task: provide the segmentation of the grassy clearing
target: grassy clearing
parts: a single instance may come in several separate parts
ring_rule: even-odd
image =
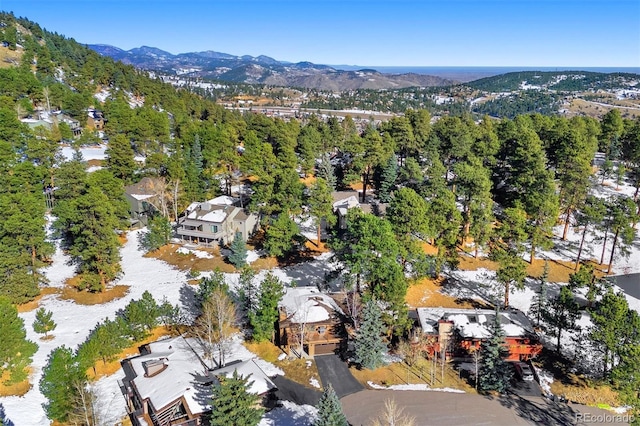
[[[442,293],[442,288],[443,278],[434,279],[428,278],[424,278],[410,285],[405,299],[410,307],[435,307],[458,308],[471,308],[485,306],[482,302],[474,300],[456,298]]]
[[[567,108],[570,114],[575,115],[584,115],[600,119],[609,111],[614,108],[618,108],[624,118],[634,119],[640,116],[640,106],[636,103],[630,100],[619,100],[612,96],[607,96],[603,94],[600,103],[594,102],[579,98],[572,100],[570,104]]]
[[[23,396],[31,389],[31,385],[28,379],[17,383],[12,384],[8,384],[4,383],[9,379],[9,372],[4,370],[0,376],[0,397],[15,396]],[[29,367],[29,373],[32,371]]]
[[[276,361],[274,364],[285,372],[285,377],[305,386],[313,389],[317,389],[310,384],[311,379],[315,379],[322,385],[317,369],[316,365],[314,360],[298,359],[290,360],[286,359],[282,361]]]
[[[268,341],[262,342],[244,342],[244,346],[250,351],[256,354],[261,358],[268,362],[272,363],[277,361],[279,356],[284,352],[281,349],[272,343]]]
[[[309,187],[315,183],[316,179],[317,178],[313,175],[310,175],[304,178],[300,178],[300,182],[304,184],[307,187]]]
[[[573,374],[569,374],[563,381],[554,381],[551,385],[551,392],[556,395],[562,395],[571,401],[586,405],[595,406],[602,408],[618,407],[622,405],[617,392],[608,385],[604,384],[591,383],[584,378],[578,377]]]
[[[82,277],[78,275],[66,281],[66,285],[62,290],[59,297],[64,300],[72,300],[76,303],[82,305],[94,305],[103,304],[123,297],[129,292],[129,285],[116,285],[108,288],[104,291],[100,292],[92,292],[77,289],[77,283]]]
[[[596,406],[600,404],[604,404],[610,406],[618,406],[622,405],[617,393],[608,384],[597,382],[571,372],[573,361],[568,359],[549,349],[543,349],[542,353],[538,356],[534,362],[537,367],[543,368],[554,376],[554,381],[550,386],[552,393],[556,395],[564,395],[568,400],[587,405]]]
[[[22,54],[22,50],[14,50],[16,51],[11,50],[7,47],[0,46],[0,68],[7,68],[18,65],[20,61]]]
[[[234,266],[226,261],[221,254],[218,248],[211,248],[199,247],[197,250],[209,253],[214,257],[207,259],[203,258],[199,258],[192,254],[182,254],[176,252],[182,245],[174,244],[168,244],[153,252],[145,254],[145,257],[150,257],[158,259],[176,267],[181,270],[186,271],[196,270],[197,271],[213,271],[217,269],[226,273],[234,273],[239,271]],[[251,269],[258,271],[268,269],[273,269],[279,265],[278,260],[274,257],[261,257],[249,265]],[[248,243],[248,250],[254,250],[255,246]]]
[[[212,271],[218,269],[223,272],[230,273],[236,272],[235,267],[224,260],[220,253],[219,249],[209,248],[198,248],[199,251],[205,252],[213,256],[209,259],[196,257],[194,254],[186,254],[176,253],[181,246],[177,244],[168,244],[153,252],[146,254],[145,256],[159,259],[184,271],[194,270],[201,271]]]
[[[44,296],[52,294],[60,294],[61,292],[60,288],[50,287],[45,287],[40,290],[40,294],[32,301],[17,306],[18,313],[24,313],[32,311],[38,308],[41,300]]]
[[[278,267],[279,264],[277,259],[274,257],[261,257],[255,261],[250,264],[251,269],[256,271],[265,270],[269,270]]]
[[[452,368],[450,364],[445,364],[443,377],[441,367],[438,363],[433,369],[432,361],[425,359],[420,359],[414,366],[410,367],[404,363],[393,363],[379,368],[375,370],[359,369],[355,367],[350,367],[350,371],[356,379],[364,385],[368,387],[368,382],[383,386],[414,384],[418,384],[427,385],[433,388],[442,388],[447,387],[462,390],[469,393],[476,393],[475,389],[464,380],[459,377],[459,373]],[[432,370],[434,374],[432,378]]]
[[[104,165],[104,161],[99,159],[91,159],[87,161],[87,167],[101,167]]]

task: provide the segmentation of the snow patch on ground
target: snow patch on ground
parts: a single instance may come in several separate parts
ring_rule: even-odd
[[[316,378],[310,378],[309,382],[312,386],[316,388],[321,389],[321,385],[320,384]]]
[[[382,358],[385,364],[398,363],[403,361],[403,357],[399,355],[396,354],[384,353]]]
[[[539,383],[543,393],[547,396],[551,396],[552,394],[550,387],[554,380],[553,375],[549,372],[543,369],[535,367],[535,364],[533,367],[539,379]]]
[[[384,386],[378,385],[370,381],[366,382],[370,387],[374,389],[385,390],[397,390],[424,391],[435,391],[440,392],[461,393],[465,393],[464,391],[456,389],[450,388],[432,388],[428,385],[424,384],[416,384],[398,385]]]
[[[314,218],[310,216],[303,216],[297,217],[294,220],[298,225],[300,229],[300,234],[307,238],[308,240],[315,241],[317,240],[317,227],[315,224]]]
[[[205,259],[212,259],[214,256],[209,253],[206,252],[201,250],[194,250],[183,247],[181,247],[176,250],[176,253],[180,254],[187,255],[191,254],[198,258]]]
[[[313,425],[317,417],[317,410],[315,407],[308,405],[298,405],[289,401],[281,401],[281,407],[277,407],[264,415],[258,426],[309,426]]]
[[[84,161],[95,160],[102,160],[106,159],[106,145],[99,145],[97,146],[84,146],[79,149],[82,155]],[[72,147],[65,146],[61,148],[61,153],[64,158],[68,161],[73,158],[74,150]]]
[[[247,253],[246,263],[250,264],[254,262],[260,258],[260,254],[255,250],[248,250]]]

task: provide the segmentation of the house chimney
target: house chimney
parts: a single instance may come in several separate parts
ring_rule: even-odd
[[[142,362],[142,364],[145,371],[145,377],[152,377],[158,374],[164,370],[168,366],[165,364],[166,358],[161,359],[156,359]]]

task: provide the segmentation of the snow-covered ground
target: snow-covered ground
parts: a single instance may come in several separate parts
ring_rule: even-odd
[[[106,157],[105,150],[106,152],[106,145],[99,145],[97,146],[85,146],[80,148],[84,161],[95,160],[104,160]],[[74,151],[73,148],[68,146],[63,146],[60,150],[63,157],[67,160],[72,160]]]
[[[160,260],[144,257],[137,244],[139,230],[127,233],[127,242],[121,250],[123,277],[116,283],[129,286],[129,292],[122,298],[102,305],[84,306],[69,300],[62,300],[56,294],[44,296],[39,305],[53,312],[53,318],[57,325],[51,340],[41,341],[38,334],[33,331],[32,324],[35,318],[35,311],[19,314],[25,323],[28,338],[38,343],[39,348],[33,359],[31,382],[33,386],[24,397],[0,397],[0,404],[4,407],[7,418],[17,426],[38,426],[51,425],[42,406],[46,401],[38,386],[49,353],[57,347],[64,345],[74,349],[86,339],[92,329],[106,318],[114,318],[115,314],[133,299],[139,299],[144,291],[149,291],[158,302],[166,297],[171,303],[183,305],[190,303],[181,291],[182,286],[187,286],[187,274]],[[99,410],[104,426],[117,424],[126,414],[125,402],[116,381],[125,375],[120,370],[114,374],[101,379],[93,385],[100,401]],[[261,425],[285,425],[310,424],[315,416],[315,408],[288,403],[267,414]],[[52,287],[64,287],[66,279],[74,276],[73,267],[67,265],[68,257],[58,248],[53,257],[53,264],[44,271]],[[229,359],[248,359],[256,357],[242,345],[237,337],[231,346]],[[312,272],[304,269],[287,271],[277,269],[272,271],[284,281],[301,280],[302,276]],[[262,360],[256,361],[267,374],[282,374],[281,370]],[[232,287],[237,285],[238,274],[225,274]],[[308,262],[310,268],[314,262]],[[265,275],[264,270],[259,276]]]
[[[426,384],[414,384],[398,385],[384,386],[378,385],[370,381],[366,382],[370,387],[374,389],[389,390],[400,390],[423,391],[435,391],[440,392],[461,393],[465,393],[464,391],[456,389],[448,388],[432,388]]]
[[[317,227],[313,218],[309,216],[304,217],[297,217],[293,220],[299,225],[300,229],[300,234],[310,240],[315,241],[317,240]]]

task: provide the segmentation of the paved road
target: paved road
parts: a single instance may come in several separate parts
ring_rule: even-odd
[[[629,295],[636,298],[640,299],[640,273],[636,273],[627,275],[611,276],[606,278],[620,287]]]
[[[366,390],[345,397],[341,399],[345,415],[352,426],[370,425],[374,419],[378,417],[384,405],[385,400],[393,398],[406,414],[415,417],[415,425],[426,426],[432,425],[445,426],[497,426],[542,425],[554,426],[581,425],[589,422],[577,422],[578,414],[609,416],[606,420],[613,420],[613,422],[599,422],[598,425],[618,425],[610,412],[590,407],[557,403],[541,398],[529,397],[525,398],[514,395],[507,395],[494,398],[471,394],[463,394],[429,391],[410,391]]]
[[[364,388],[353,376],[350,372],[346,363],[341,360],[339,356],[335,355],[320,355],[315,357],[315,361],[323,386],[327,386],[330,382],[339,398],[364,390]]]

